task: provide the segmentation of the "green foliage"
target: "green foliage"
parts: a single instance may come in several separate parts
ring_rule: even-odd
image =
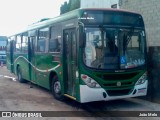
[[[71,11],[75,9],[80,8],[80,0],[69,0],[68,4],[67,2],[63,2],[65,3],[62,5],[61,4],[60,10],[60,14],[63,14],[67,12]]]

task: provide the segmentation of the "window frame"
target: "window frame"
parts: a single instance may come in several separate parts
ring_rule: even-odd
[[[50,29],[47,25],[46,27],[40,28],[38,29],[37,42],[37,46],[36,44],[37,48],[36,46],[36,52],[45,53],[48,51],[48,46],[47,48],[48,44],[47,46],[48,42],[48,41],[50,37]],[[43,40],[45,44],[44,46],[44,50],[42,52],[39,47],[40,47],[39,43],[40,44],[39,42],[42,38],[41,37],[45,37],[43,39],[45,40]],[[45,30],[43,29],[47,29],[47,33],[48,32],[46,36],[41,35],[43,36],[41,36],[40,33],[41,30]]]
[[[24,32],[26,33],[22,33],[21,40],[21,50],[23,53],[27,53],[28,51],[28,44],[29,40],[28,36],[28,32]],[[27,43],[26,46],[23,47],[23,43]],[[24,39],[24,35],[27,39],[27,41],[24,41],[25,37]]]
[[[50,36],[48,48],[48,52],[51,53],[61,53],[62,49],[62,39],[61,30],[56,26],[51,26],[50,29]],[[54,50],[54,51],[49,50],[51,49],[50,44],[51,46],[51,41],[54,41],[52,40],[57,40],[57,41],[59,45],[59,47],[55,47],[55,49],[60,49],[58,51]],[[56,43],[55,41],[54,43]]]
[[[15,51],[19,53],[22,52],[22,36],[23,35],[20,34],[16,35],[15,44]],[[19,47],[19,51],[18,48],[18,47],[16,46],[20,45]],[[20,41],[17,40],[20,38]],[[18,37],[19,37],[19,38],[18,39]]]

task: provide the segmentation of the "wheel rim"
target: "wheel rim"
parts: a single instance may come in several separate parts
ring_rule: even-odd
[[[60,93],[61,89],[60,82],[58,81],[56,81],[54,85],[54,90],[56,94]]]

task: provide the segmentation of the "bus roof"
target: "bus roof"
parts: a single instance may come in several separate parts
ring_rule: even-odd
[[[106,8],[80,8],[76,9],[72,11],[65,13],[56,17],[52,18],[42,21],[29,25],[26,29],[16,34],[13,35],[16,35],[26,32],[30,30],[32,30],[44,27],[45,26],[56,23],[56,22],[60,22],[71,19],[71,18],[75,18],[79,16],[78,15],[79,11],[92,10],[98,10],[102,11],[100,10],[104,11],[102,10],[109,11],[113,11],[117,12],[115,11],[131,13],[140,15],[140,14],[135,12],[122,9]]]
[[[76,17],[78,17],[78,13],[81,9],[82,11],[85,10],[100,10],[104,11],[102,10],[108,11],[123,12],[131,13],[135,14],[139,14],[140,16],[140,14],[135,12],[122,9],[107,8],[80,8],[75,10],[74,10],[63,14],[54,18],[49,19],[35,24],[30,25],[29,27],[30,29],[34,29],[36,27],[47,24],[53,23],[58,21],[58,22],[62,21]]]
[[[131,13],[135,14],[139,14],[140,15],[138,12],[126,10],[127,9],[122,9],[108,8],[81,8],[81,10],[103,10],[110,11],[123,12]]]

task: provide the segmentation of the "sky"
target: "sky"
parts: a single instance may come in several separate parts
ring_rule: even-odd
[[[24,29],[29,25],[38,21],[43,18],[52,18],[59,15],[60,13],[60,7],[64,2],[69,0],[0,0],[0,36],[8,36],[13,34],[19,31]]]

